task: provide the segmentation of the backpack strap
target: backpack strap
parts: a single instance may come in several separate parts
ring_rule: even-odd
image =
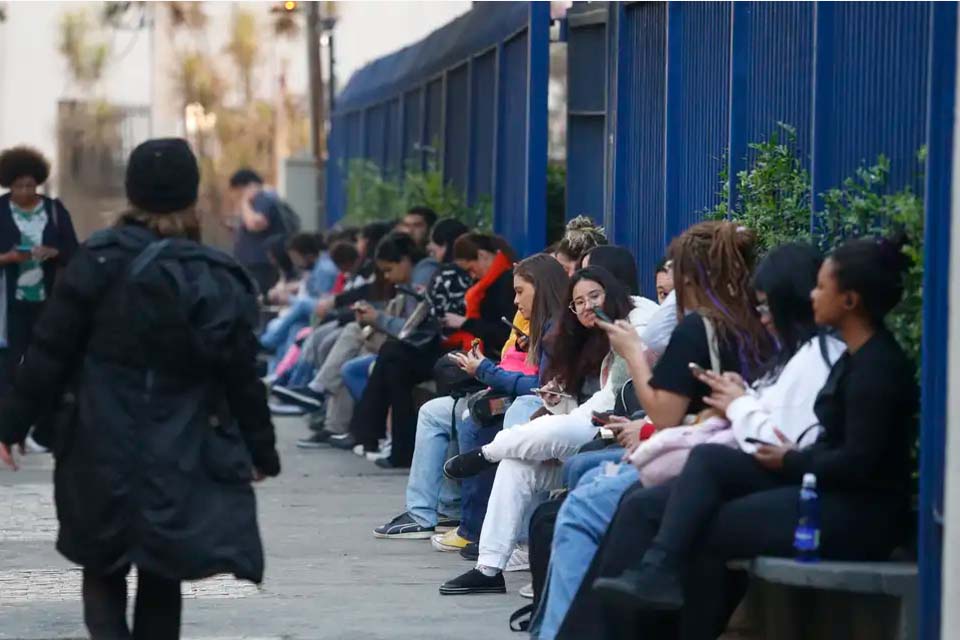
[[[706,317],[702,317],[706,334],[710,358],[711,370],[718,375],[722,373],[718,339],[715,327],[712,321]]]
[[[531,624],[534,606],[533,604],[529,604],[522,607],[511,614],[509,624],[511,631],[518,632],[528,632]]]
[[[170,239],[155,241],[148,244],[132,262],[130,266],[130,275],[133,277],[140,275],[146,267],[150,265],[159,255],[165,249],[171,244]]]

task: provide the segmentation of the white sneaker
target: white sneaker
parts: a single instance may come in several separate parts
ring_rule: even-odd
[[[528,549],[520,546],[517,546],[512,553],[504,570],[504,572],[517,572],[530,571],[529,553]]]
[[[520,589],[518,593],[520,597],[531,600],[535,599],[534,598],[534,592],[533,583],[529,583]]]
[[[390,451],[387,449],[381,449],[380,451],[374,452],[367,452],[364,454],[366,459],[371,462],[375,462],[380,459],[387,458],[390,456]]]
[[[352,450],[354,454],[360,457],[364,457],[366,455],[364,445],[360,444],[356,444]]]
[[[32,454],[49,453],[50,450],[36,442],[29,434],[24,441],[24,452],[27,454]]]

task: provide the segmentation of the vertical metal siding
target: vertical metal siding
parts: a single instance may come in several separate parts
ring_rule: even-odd
[[[402,153],[401,149],[402,139],[401,114],[401,99],[390,100],[386,105],[385,169],[385,173],[393,178],[399,176],[402,165]]]
[[[664,208],[664,189],[666,25],[667,15],[665,3],[636,3],[625,6],[617,4],[618,16],[619,57],[617,71],[617,119],[613,205],[614,214],[613,237],[615,243],[631,248],[638,260],[641,288],[645,295],[652,296],[654,292],[652,273],[656,263],[663,254],[665,229]]]
[[[326,191],[325,195],[326,209],[326,219],[329,224],[334,224],[344,216],[346,205],[346,196],[344,186],[344,180],[346,176],[343,160],[345,156],[345,147],[344,140],[345,124],[343,116],[334,116],[331,120],[331,130],[328,139],[328,159],[326,163]]]
[[[471,178],[469,182],[468,202],[472,204],[485,197],[492,197],[493,181],[493,164],[495,112],[496,50],[492,50],[475,58],[473,62],[473,72],[471,80],[472,125],[470,129],[472,154],[470,166]]]
[[[422,143],[422,107],[421,92],[419,88],[404,94],[403,98],[403,151],[404,165],[412,164],[418,167],[421,158],[419,150]]]
[[[469,105],[469,78],[468,65],[464,64],[448,72],[446,86],[446,107],[445,128],[443,148],[444,152],[443,170],[445,179],[454,185],[462,192],[466,192],[467,182],[469,143],[468,117]]]
[[[386,122],[386,107],[383,103],[369,108],[365,111],[366,125],[364,139],[365,150],[363,155],[368,160],[374,163],[381,168],[385,166]]]
[[[718,202],[720,187],[718,178],[728,144],[729,69],[730,59],[730,3],[672,2],[668,4],[667,118],[665,184],[666,242],[700,219],[704,210]]]
[[[577,215],[586,214],[598,221],[604,220],[604,204],[606,137],[606,91],[607,61],[606,48],[607,28],[604,23],[569,28],[568,45],[568,99],[566,216],[568,220]]]
[[[425,161],[429,167],[431,163],[439,166],[442,156],[438,155],[442,150],[443,138],[442,124],[443,120],[443,81],[441,77],[426,84],[426,111],[424,135]]]
[[[797,135],[796,146],[808,169],[810,161],[813,78],[813,41],[814,5],[810,2],[735,2],[733,10],[733,41],[731,91],[729,160],[731,177],[748,166],[754,154],[748,148],[750,143],[765,141],[778,129],[777,123],[782,122],[795,128]],[[731,180],[730,204],[737,202],[736,181]],[[787,142],[782,134],[780,142]]]
[[[495,229],[513,243],[525,237],[526,186],[526,156],[527,94],[528,34],[526,30],[503,44],[501,52],[499,76],[497,131],[495,171],[494,217]]]
[[[848,2],[830,3],[817,3],[816,27],[817,31],[816,95],[814,121],[813,187],[815,196],[838,185],[864,163],[872,164],[880,153],[891,159],[891,189],[910,184],[920,187],[916,153],[924,141],[928,78],[927,61],[930,5],[926,3],[896,2]]]

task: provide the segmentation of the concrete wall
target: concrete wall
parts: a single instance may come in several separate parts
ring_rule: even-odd
[[[957,216],[960,210],[960,157],[960,122],[955,111],[952,193],[952,227],[951,236],[949,344],[946,445],[944,515],[942,615],[941,636],[942,640],[955,640],[960,628],[960,609],[956,605],[960,600],[960,427],[960,395],[957,391],[956,383],[960,369],[960,221]],[[956,105],[960,106],[960,76],[958,76]]]

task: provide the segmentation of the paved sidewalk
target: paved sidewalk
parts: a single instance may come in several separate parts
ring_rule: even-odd
[[[402,510],[405,474],[383,471],[349,453],[330,450],[300,451],[292,443],[306,432],[296,420],[280,420],[277,425],[285,473],[258,488],[260,520],[267,552],[267,575],[262,589],[224,577],[185,586],[184,640],[216,640],[333,639],[354,640],[453,639],[477,635],[487,640],[525,637],[508,631],[509,613],[526,603],[515,594],[529,579],[529,573],[508,574],[508,596],[440,597],[438,584],[470,568],[458,555],[435,552],[427,541],[385,541],[373,539],[371,530]],[[49,456],[28,456],[20,473],[0,472],[0,639],[35,640],[84,638],[79,597],[79,572],[53,551],[54,523]]]

